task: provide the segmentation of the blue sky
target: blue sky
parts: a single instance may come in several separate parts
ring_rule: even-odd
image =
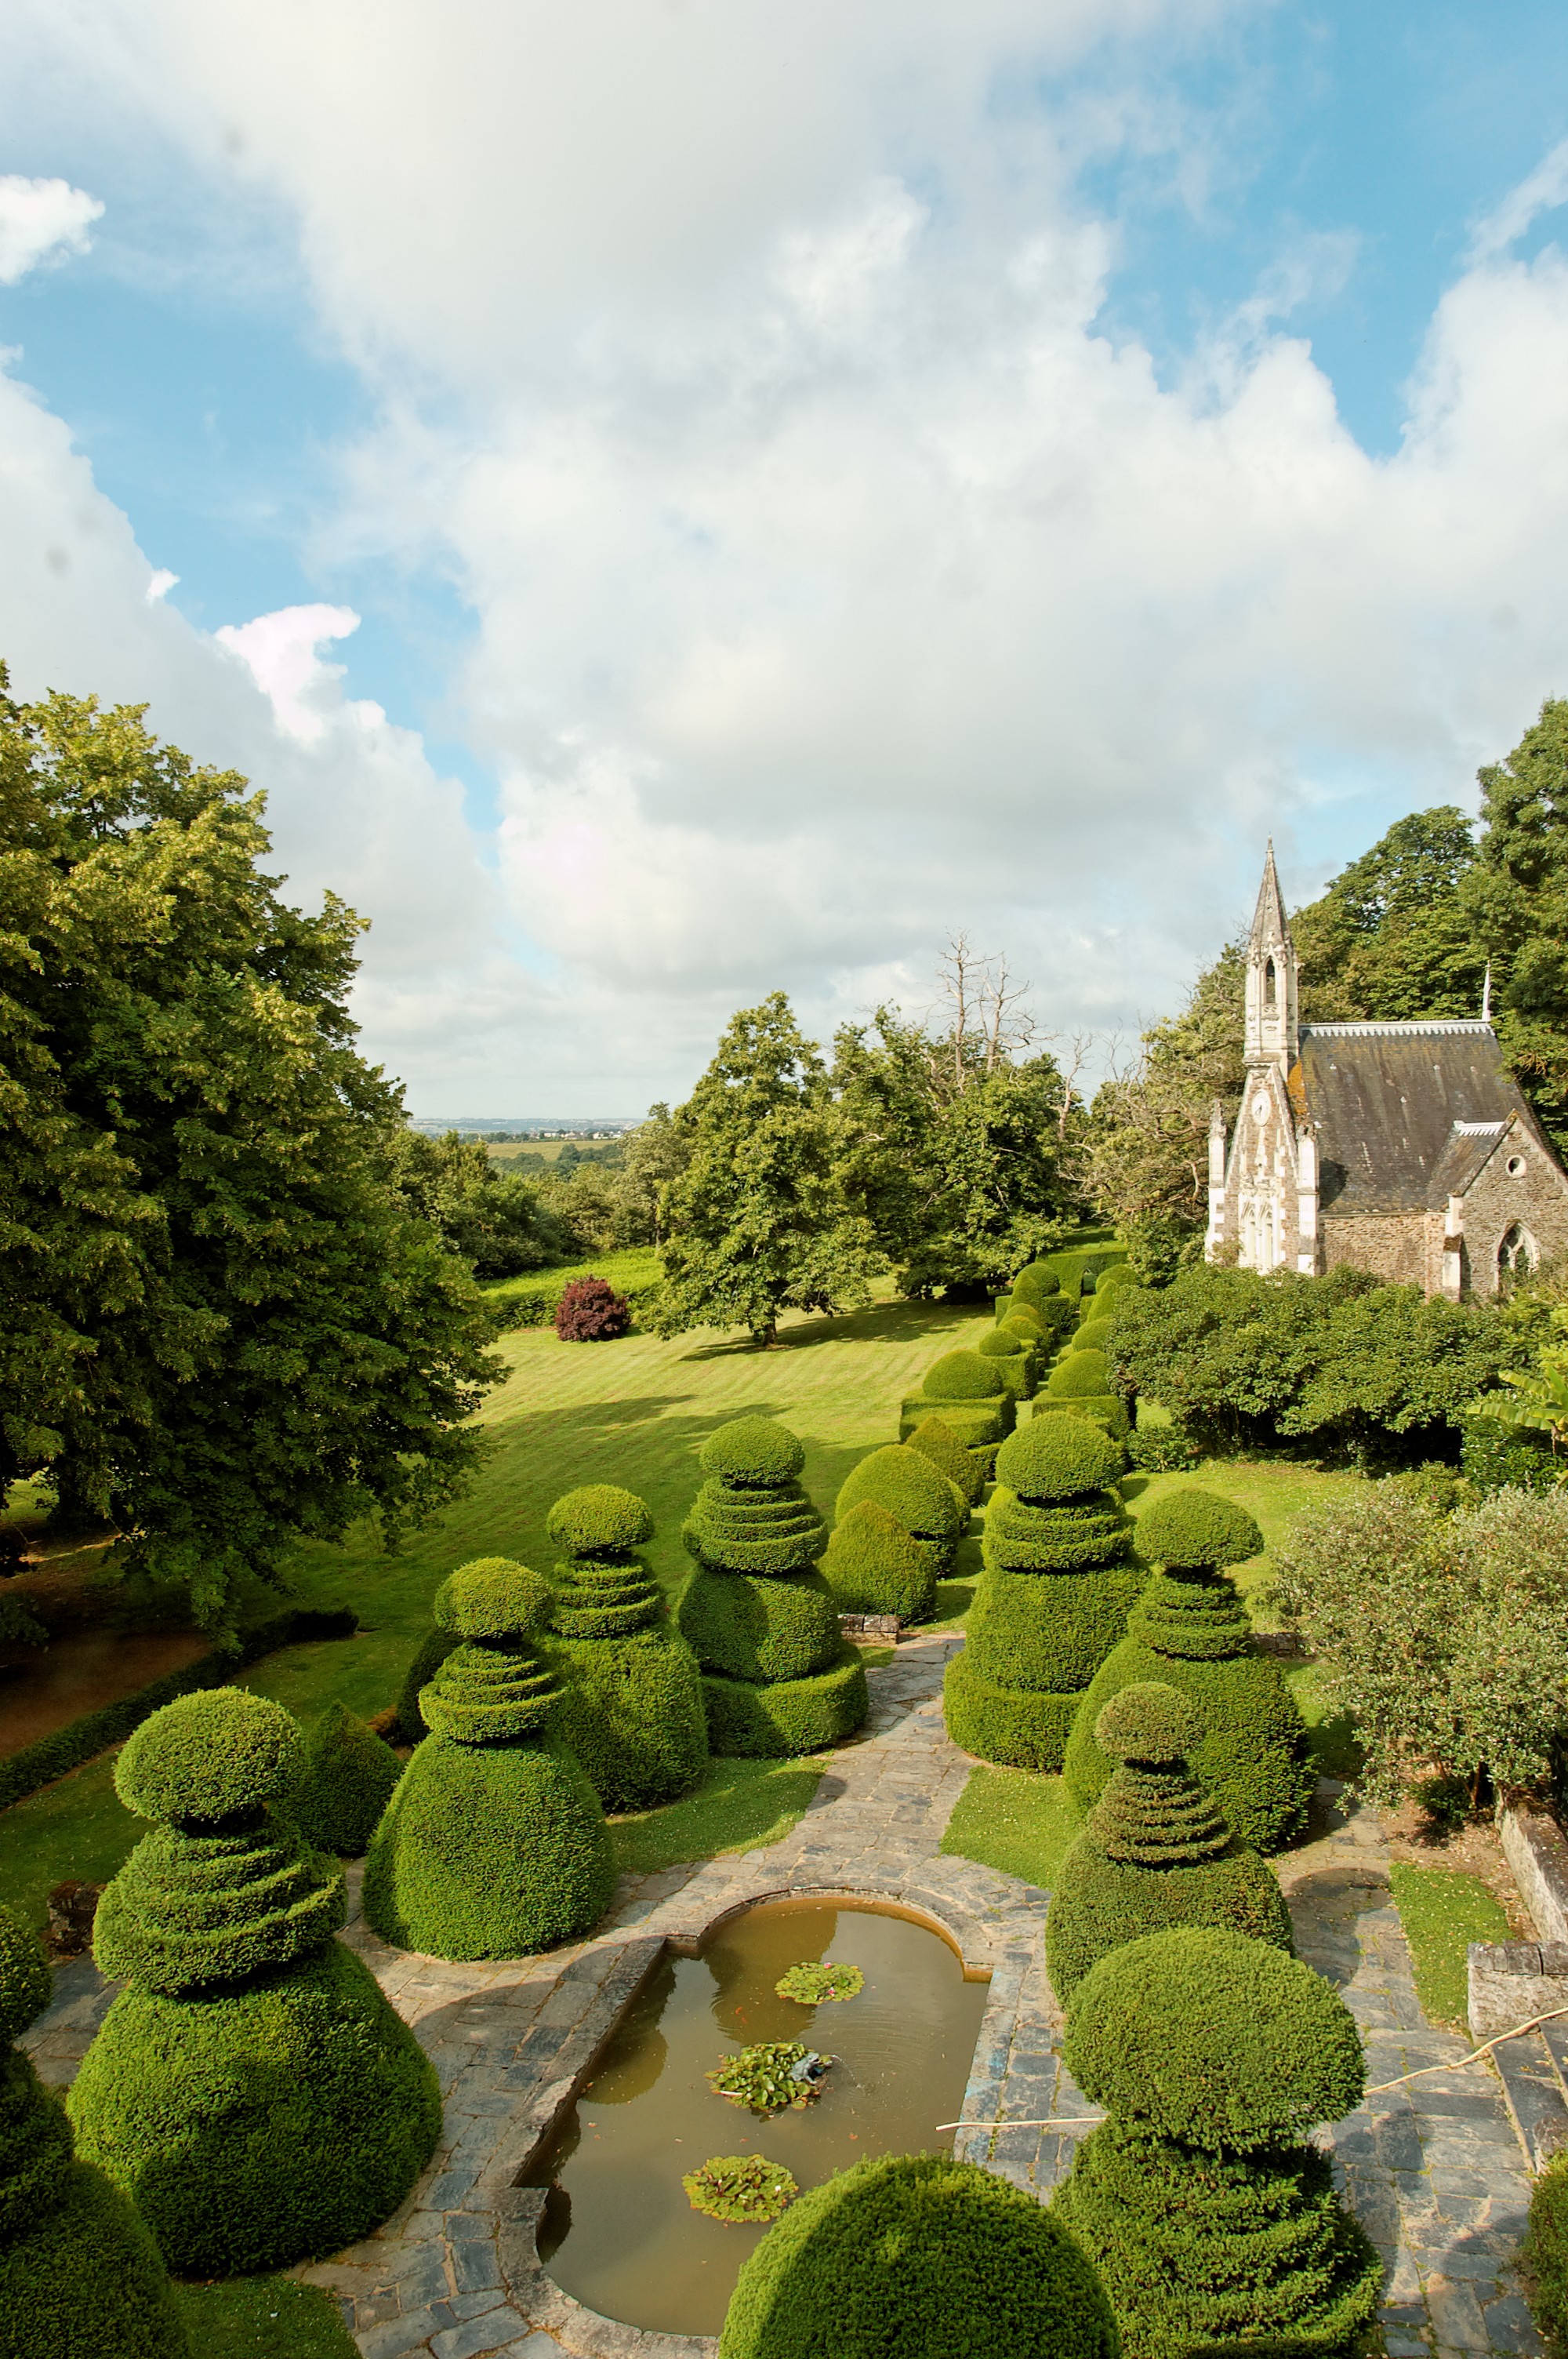
[[[92,514],[177,579],[147,681],[159,725],[270,785],[283,853],[302,891],[336,879],[375,920],[362,1008],[370,1043],[408,1077],[415,1108],[636,1103],[685,1090],[729,1006],[781,982],[823,1029],[890,994],[916,1002],[947,927],[977,927],[1035,975],[1049,1026],[1125,1034],[1170,1006],[1243,907],[1271,829],[1303,896],[1404,809],[1457,794],[1568,679],[1562,641],[1564,538],[1551,453],[1568,441],[1559,201],[1477,261],[1476,234],[1568,138],[1568,11],[1545,5],[1167,8],[1155,0],[999,0],[801,11],[782,60],[770,10],[696,0],[666,41],[650,0],[611,0],[597,53],[561,5],[349,7],[339,44],[291,0],[265,27],[175,0],[137,10],[89,1],[72,13],[23,5],[22,68],[0,105],[0,171],[88,191],[103,214],[0,290],[0,340],[46,417],[10,412],[28,533],[70,538],[86,513],[67,444],[91,465]],[[43,614],[21,568],[0,621],[20,682],[129,693],[111,590]],[[359,624],[319,648],[300,708],[247,641],[264,703],[215,631],[315,606],[351,609]],[[520,93],[515,151],[493,84]]]

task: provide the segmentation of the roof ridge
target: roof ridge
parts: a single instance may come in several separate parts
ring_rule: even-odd
[[[1357,1038],[1421,1036],[1496,1038],[1492,1025],[1480,1019],[1435,1019],[1391,1020],[1382,1021],[1311,1022],[1301,1025],[1301,1037]]]

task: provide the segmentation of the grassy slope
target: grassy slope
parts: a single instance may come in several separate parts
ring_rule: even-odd
[[[745,1413],[779,1414],[806,1443],[806,1484],[827,1515],[844,1475],[867,1448],[895,1438],[898,1403],[938,1353],[989,1323],[985,1312],[900,1301],[838,1321],[798,1318],[785,1322],[779,1349],[764,1352],[707,1333],[665,1342],[638,1334],[604,1345],[562,1345],[549,1330],[520,1330],[502,1342],[510,1374],[481,1412],[495,1439],[493,1455],[466,1498],[391,1558],[370,1528],[358,1531],[341,1547],[302,1549],[291,1571],[302,1603],[353,1603],[366,1626],[353,1639],[287,1648],[255,1666],[243,1682],[308,1718],[334,1697],[368,1716],[394,1699],[403,1669],[427,1625],[429,1599],[448,1571],[478,1554],[506,1554],[547,1569],[555,1555],[542,1527],[550,1505],[565,1490],[593,1480],[621,1483],[648,1499],[659,1528],[648,1554],[668,1595],[675,1596],[688,1567],[678,1533],[700,1476],[695,1451],[718,1424]],[[49,1886],[68,1875],[100,1880],[114,1872],[142,1829],[114,1799],[108,1756],[0,1815],[0,1888],[37,1923]],[[700,1841],[706,1821],[691,1801],[673,1807],[687,1816],[662,1834],[652,1821],[627,1822],[625,1864],[657,1865],[711,1848],[752,1845],[786,1828],[806,1798],[795,1769],[779,1791],[744,1780],[715,1786],[710,1796],[717,1844]],[[955,1582],[941,1603],[960,1612],[968,1594]],[[966,1571],[978,1570],[978,1550],[966,1543]]]
[[[1464,2029],[1467,2013],[1467,1948],[1472,1941],[1505,1942],[1513,1938],[1506,1913],[1492,1891],[1476,1876],[1447,1868],[1427,1868],[1396,1861],[1390,1870],[1394,1897],[1411,1953],[1418,1996],[1429,2018]]]

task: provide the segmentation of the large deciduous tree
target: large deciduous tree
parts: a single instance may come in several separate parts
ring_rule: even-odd
[[[778,1314],[784,1307],[825,1310],[857,1307],[870,1299],[870,1280],[884,1265],[870,1221],[850,1205],[838,1169],[838,1120],[821,1053],[801,1032],[782,991],[732,1018],[691,1098],[673,1118],[688,1155],[685,1168],[663,1190],[665,1287],[653,1316],[659,1332],[672,1334],[697,1325],[747,1328],[761,1343],[775,1341]]]
[[[1503,763],[1481,770],[1484,827],[1476,864],[1464,880],[1463,898],[1478,948],[1492,963],[1494,1007],[1500,1039],[1511,1068],[1562,1152],[1568,1155],[1568,699],[1543,703],[1539,719]]]
[[[495,1372],[482,1347],[491,1323],[468,1271],[399,1191],[388,1143],[402,1117],[397,1091],[357,1055],[346,1006],[360,920],[331,896],[318,918],[287,908],[260,867],[268,847],[259,796],[149,735],[141,712],[56,695],[30,707],[11,701],[0,669],[0,1476],[49,1475],[66,1505],[103,1515],[123,1529],[131,1563],[187,1587],[204,1623],[226,1625],[243,1574],[276,1580],[280,1555],[297,1535],[337,1538],[353,1518],[378,1509],[388,1537],[457,1493],[480,1445],[464,1421]]]

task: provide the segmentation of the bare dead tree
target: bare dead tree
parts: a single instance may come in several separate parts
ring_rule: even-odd
[[[1027,982],[1014,985],[1003,954],[978,952],[965,930],[952,936],[936,963],[946,1025],[932,1054],[932,1075],[959,1096],[981,1072],[989,1076],[1031,1046],[1035,1037],[1035,1021],[1021,1006],[1032,987]]]

